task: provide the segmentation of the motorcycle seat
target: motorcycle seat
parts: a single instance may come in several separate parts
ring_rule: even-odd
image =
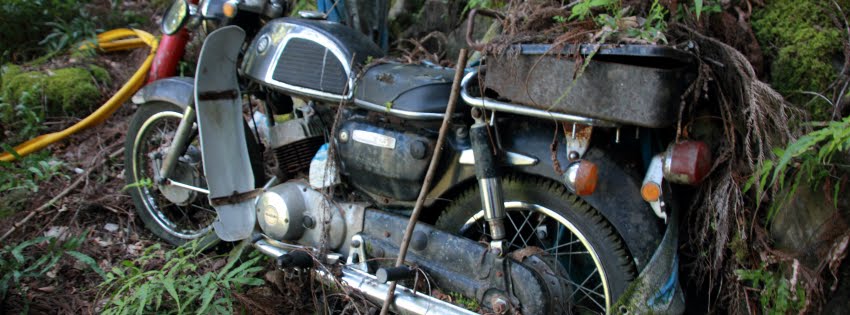
[[[366,102],[374,108],[379,106],[391,114],[396,113],[405,113],[405,118],[416,119],[434,119],[441,118],[446,108],[449,99],[454,73],[454,69],[441,68],[425,65],[390,63],[386,63],[369,67],[357,80],[354,97],[358,103]],[[463,112],[460,108],[455,112]]]

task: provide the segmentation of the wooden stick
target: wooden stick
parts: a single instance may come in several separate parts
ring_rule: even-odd
[[[460,52],[457,64],[450,96],[442,124],[440,128],[436,145],[419,195],[413,211],[410,217],[399,251],[395,266],[398,267],[403,264],[411,239],[413,232],[424,204],[424,201],[429,191],[429,188],[435,174],[448,129],[448,126],[455,109],[459,97],[460,83],[463,76],[467,61],[467,51],[464,47]],[[382,307],[380,315],[386,315],[394,297],[394,293],[396,286],[396,281],[390,282],[388,291]]]

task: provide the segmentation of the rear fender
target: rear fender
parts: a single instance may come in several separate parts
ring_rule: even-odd
[[[660,222],[651,209],[640,195],[641,179],[638,174],[615,160],[610,152],[591,146],[582,158],[594,162],[598,167],[599,180],[593,195],[581,197],[588,203],[600,212],[614,227],[622,237],[634,259],[638,270],[642,270],[656,250],[662,238],[663,231]],[[519,153],[537,158],[539,163],[529,166],[512,166],[516,171],[550,178],[563,184],[563,178],[555,173],[551,157],[552,129],[542,127],[539,121],[519,121],[509,123],[499,130],[503,150]],[[560,138],[557,149],[559,162],[563,169],[569,163],[565,155],[564,139]]]

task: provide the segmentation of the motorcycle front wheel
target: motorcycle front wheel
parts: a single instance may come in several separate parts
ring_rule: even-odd
[[[181,153],[170,179],[180,184],[160,183],[155,180],[155,175],[167,153],[183,115],[183,109],[176,105],[163,102],[141,104],[130,123],[125,142],[125,171],[126,189],[131,196],[138,215],[151,232],[170,243],[178,246],[197,239],[202,249],[213,245],[219,241],[211,226],[217,215],[215,209],[209,204],[208,196],[199,190],[207,190],[197,128],[193,128],[189,143],[185,151]],[[253,161],[259,150],[255,139],[248,132],[247,143]],[[262,167],[253,166],[256,180],[262,180]],[[186,188],[190,186],[198,189]]]
[[[525,176],[511,175],[502,178],[502,182],[507,218],[505,223],[508,245],[508,255],[520,260],[530,255],[535,255],[550,265],[546,270],[558,274],[559,280],[568,289],[565,297],[552,297],[558,301],[551,306],[556,313],[600,314],[611,313],[613,306],[635,276],[635,268],[622,240],[608,221],[597,211],[576,196],[568,192],[562,184],[548,179]],[[461,194],[438,219],[436,227],[487,244],[490,240],[489,227],[484,218],[478,187],[476,187]]]

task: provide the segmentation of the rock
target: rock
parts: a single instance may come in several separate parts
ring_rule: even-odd
[[[56,238],[61,241],[63,241],[69,237],[68,229],[70,229],[66,226],[52,226],[43,234],[47,237],[51,237]]]
[[[98,101],[104,98],[98,85],[107,83],[110,79],[107,71],[97,66],[73,67],[41,71],[25,71],[21,67],[13,65],[5,65],[1,73],[0,82],[0,99],[13,106],[0,106],[0,134],[9,130],[21,130],[31,124],[43,121],[45,116],[86,116],[99,105]],[[17,143],[27,139],[8,139],[3,142]]]
[[[119,229],[119,225],[112,223],[107,223],[104,225],[104,229],[109,232],[115,232]]]
[[[790,253],[800,258],[802,263],[809,268],[815,269],[828,252],[835,238],[847,230],[848,224],[834,205],[830,192],[819,191],[810,189],[808,183],[801,183],[793,196],[789,198],[788,204],[778,210],[769,227],[770,236],[776,245],[777,249]]]

